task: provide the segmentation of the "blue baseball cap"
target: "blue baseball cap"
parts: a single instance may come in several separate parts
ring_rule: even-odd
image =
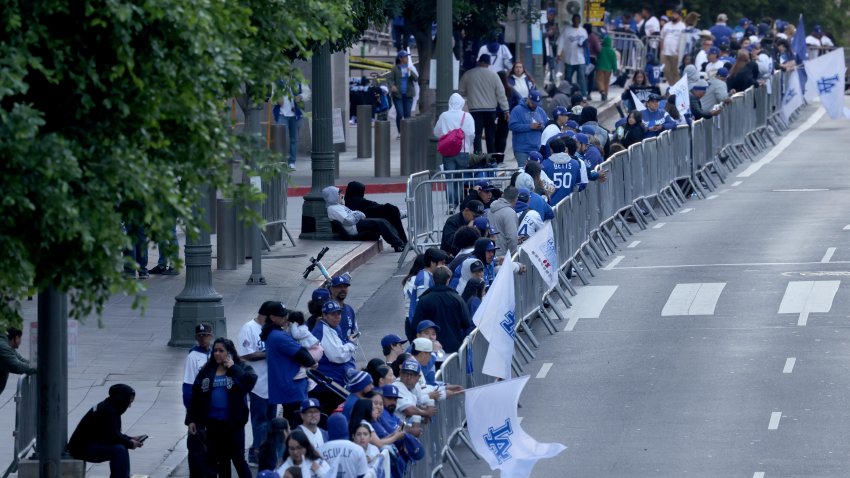
[[[396,344],[402,344],[408,342],[395,334],[388,334],[381,339],[381,347],[389,347]]]
[[[535,105],[539,105],[541,101],[541,95],[539,91],[535,89],[531,89],[528,94],[528,99],[532,101]]]
[[[531,191],[526,188],[520,188],[518,191],[518,201],[522,202],[527,204],[529,202],[530,198],[530,192]]]
[[[495,242],[491,240],[487,247],[486,246],[485,251],[492,251],[500,249],[495,245]]]
[[[280,474],[279,476],[275,471],[271,470],[262,470],[257,474],[257,478],[280,478]]]
[[[408,57],[409,55],[409,54],[406,50],[402,50],[397,53],[397,57],[400,59],[401,58]]]
[[[309,398],[302,401],[300,407],[298,411],[299,413],[303,413],[309,409],[315,408],[320,410],[321,408],[320,402],[314,398]]]
[[[474,185],[484,191],[491,191],[497,189],[496,187],[492,185],[489,181],[485,180],[481,180],[477,182]]]
[[[729,73],[729,71],[727,68],[723,67],[721,67],[721,68],[717,70],[716,76],[719,77],[728,77]]]
[[[388,384],[381,387],[381,393],[384,398],[399,398],[399,394],[398,389],[395,385]]]
[[[553,119],[554,118],[556,118],[560,116],[568,116],[569,112],[565,106],[557,106],[552,112]]]
[[[713,46],[711,47],[710,47],[707,53],[708,55],[712,55],[712,54],[720,56],[720,50],[718,47],[714,46]]]
[[[575,139],[577,143],[586,145],[589,144],[589,140],[588,135],[587,135],[583,133],[580,133],[576,134]]]
[[[585,134],[589,136],[595,135],[596,131],[594,127],[590,125],[584,125],[586,126],[582,126],[580,131]]]
[[[411,359],[407,359],[401,366],[400,372],[407,372],[411,373],[420,374],[421,372],[421,368],[420,364],[416,361]]]
[[[542,162],[544,159],[542,155],[537,151],[533,151],[528,153],[528,160],[538,162]]]
[[[815,25],[813,29],[813,33],[823,33],[823,29],[822,29],[821,25]]]
[[[346,273],[333,277],[331,281],[331,287],[335,286],[344,285],[351,286],[350,275]]]
[[[330,291],[325,288],[316,288],[312,293],[311,300],[317,302],[324,302],[330,299]]]
[[[491,227],[489,220],[486,216],[481,216],[473,219],[473,226],[480,231],[488,231]]]
[[[579,124],[574,120],[568,120],[565,126],[568,128],[576,130],[579,129]]]
[[[417,325],[416,332],[419,333],[428,328],[434,328],[438,333],[440,330],[440,326],[430,320],[423,320]]]
[[[342,310],[341,306],[335,301],[328,301],[323,305],[322,310],[323,315],[324,314],[340,313]]]
[[[750,22],[750,20],[745,17],[742,17],[739,21],[739,25],[742,26],[742,27]]]

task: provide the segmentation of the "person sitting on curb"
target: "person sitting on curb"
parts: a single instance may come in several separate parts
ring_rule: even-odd
[[[402,252],[404,248],[404,243],[393,226],[387,220],[378,218],[367,218],[362,211],[354,211],[342,204],[343,198],[338,187],[328,186],[321,191],[326,204],[329,220],[338,221],[349,235],[354,236],[361,233],[378,233],[388,243],[392,246],[395,252]]]
[[[402,242],[407,243],[408,241],[402,219],[407,218],[407,213],[400,210],[397,206],[388,203],[380,204],[365,198],[366,187],[363,183],[356,181],[352,181],[347,184],[345,191],[345,202],[346,206],[355,211],[360,211],[364,213],[367,218],[376,219],[385,219],[392,225]]]

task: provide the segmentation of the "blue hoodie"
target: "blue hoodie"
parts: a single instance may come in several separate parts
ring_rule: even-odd
[[[532,191],[530,194],[530,198],[528,206],[529,207],[537,212],[541,217],[543,221],[554,219],[554,212],[552,208],[546,201],[542,196]]]
[[[587,163],[587,167],[592,170],[593,169],[604,161],[602,154],[596,146],[591,144],[581,158]]]
[[[526,153],[539,150],[543,129],[548,121],[547,113],[539,106],[533,111],[528,107],[526,101],[522,101],[511,111],[509,124],[509,128],[513,134],[513,150],[516,152],[522,152]],[[532,119],[539,123],[541,127],[535,130],[531,128]]]
[[[668,113],[659,107],[656,111],[652,112],[649,108],[642,112],[642,121],[646,129],[644,138],[658,137],[663,130],[670,130],[676,128],[676,123]],[[651,131],[648,129],[660,125],[663,127],[661,131]]]

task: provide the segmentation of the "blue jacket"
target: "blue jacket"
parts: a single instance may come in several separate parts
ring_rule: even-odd
[[[596,146],[591,144],[588,149],[583,155],[582,159],[587,163],[587,167],[591,170],[604,161],[602,154]]]
[[[547,115],[543,108],[538,106],[534,111],[528,108],[526,102],[521,102],[511,111],[509,124],[509,128],[513,133],[513,150],[516,152],[524,152],[526,153],[539,150],[540,143],[543,129],[548,121]],[[540,124],[540,128],[535,130],[531,129],[532,118]]]
[[[542,196],[534,192],[531,192],[528,207],[537,212],[541,217],[543,221],[550,220],[554,218],[554,212],[552,208],[546,201]]]
[[[734,33],[732,29],[726,25],[718,24],[714,24],[709,30],[715,38],[715,43],[718,44],[722,43],[724,39],[729,41]]]
[[[550,158],[543,161],[543,169],[555,184],[556,190],[550,200],[550,204],[555,205],[562,200],[568,197],[580,182],[581,176],[580,164],[577,160],[572,158],[566,153],[555,153]]]
[[[268,367],[269,395],[269,404],[276,404],[299,403],[307,398],[307,378],[295,380],[294,377],[298,372],[301,365],[295,361],[295,356],[303,347],[288,333],[281,330],[272,330],[265,342]]]
[[[643,123],[646,129],[644,138],[656,137],[665,130],[670,130],[676,128],[676,123],[668,113],[659,107],[659,109],[653,112],[649,108],[642,112]],[[659,131],[651,131],[648,129],[660,125],[664,128]]]

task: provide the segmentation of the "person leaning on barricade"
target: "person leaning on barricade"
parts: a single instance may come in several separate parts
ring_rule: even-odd
[[[718,69],[716,76],[708,81],[708,87],[706,93],[701,99],[701,105],[704,112],[709,112],[713,114],[715,110],[720,110],[722,104],[730,104],[731,100],[726,82],[729,72],[725,67]]]
[[[0,394],[4,389],[7,382],[9,373],[28,374],[36,374],[36,368],[31,365],[29,361],[25,359],[17,352],[22,340],[22,331],[15,328],[8,328],[7,338],[0,337]]]
[[[467,204],[461,211],[450,216],[446,221],[443,228],[440,249],[454,255],[459,251],[453,247],[453,239],[458,229],[464,226],[471,226],[474,219],[485,214],[485,208],[484,204],[477,200],[470,200]]]

